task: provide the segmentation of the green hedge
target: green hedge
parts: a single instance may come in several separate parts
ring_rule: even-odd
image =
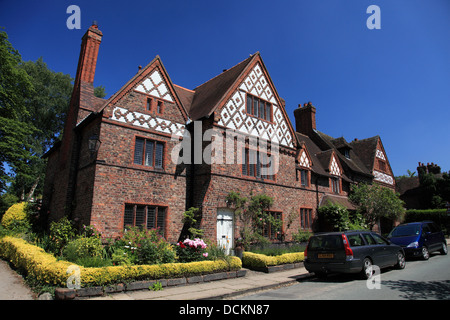
[[[302,252],[292,253],[288,253],[276,256],[269,256],[261,254],[258,254],[250,252],[244,252],[243,254],[242,265],[245,267],[250,269],[255,268],[261,268],[278,265],[291,263],[300,262],[304,260],[304,253]]]
[[[450,218],[447,214],[446,209],[434,209],[420,210],[412,209],[406,211],[404,223],[413,222],[417,222],[421,221],[430,220],[434,222],[447,234],[450,230]]]
[[[217,272],[239,270],[242,266],[241,260],[236,257],[232,257],[227,261],[223,260],[194,262],[186,263],[171,263],[156,265],[110,266],[112,267],[90,268],[79,266],[80,274],[81,286],[85,287],[111,284],[129,280],[152,280],[205,274]],[[59,261],[51,254],[45,252],[42,248],[29,244],[25,240],[12,237],[6,236],[0,239],[0,257],[9,260],[15,267],[25,271],[27,275],[31,276],[39,282],[56,286],[66,286],[66,282],[70,274],[67,273],[68,267],[75,264],[65,261]]]

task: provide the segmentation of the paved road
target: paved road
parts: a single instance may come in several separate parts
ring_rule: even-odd
[[[332,275],[325,279],[312,278],[290,286],[241,297],[240,299],[257,300],[307,300],[311,299],[320,300],[348,299],[361,300],[450,300],[450,255],[445,256],[438,254],[433,256],[427,261],[407,261],[406,269],[402,270],[387,269],[381,271],[380,278],[380,289],[368,289],[366,281],[362,280],[355,280],[354,277],[346,275]],[[376,283],[372,283],[372,287],[376,287]]]

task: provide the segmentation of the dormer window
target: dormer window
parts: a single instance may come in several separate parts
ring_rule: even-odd
[[[344,155],[347,159],[350,159],[350,150],[347,148],[346,148],[342,150]]]

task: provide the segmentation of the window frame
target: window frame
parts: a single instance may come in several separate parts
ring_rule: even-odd
[[[260,98],[260,97],[247,93],[246,94],[246,102],[245,111],[248,115],[259,119],[270,123],[273,123],[273,104],[270,102]],[[264,115],[265,116],[261,117],[261,111],[263,111]],[[251,106],[249,109],[249,102],[251,99]],[[263,108],[261,107],[262,103],[264,104]],[[269,115],[267,115],[268,110],[269,111]]]
[[[165,167],[165,161],[164,161],[166,150],[166,143],[163,141],[151,138],[147,138],[140,136],[134,136],[134,143],[132,157],[132,161],[133,165],[135,165],[147,168],[151,168],[159,170],[163,170]],[[143,141],[142,145],[142,149],[140,153],[141,161],[137,162],[137,143],[138,139]],[[147,158],[147,148],[152,144],[151,163]],[[157,158],[158,148],[161,153],[161,156]],[[157,162],[161,164],[157,166]]]
[[[127,227],[133,227],[144,228],[148,230],[157,229],[159,234],[165,237],[166,233],[167,221],[168,207],[161,205],[146,204],[132,203],[125,203],[123,213],[123,230],[127,230]],[[155,208],[155,214],[153,226],[149,226],[149,208]],[[138,211],[141,207],[143,210],[143,218],[142,223],[137,224]],[[131,215],[132,224],[126,222],[131,220],[129,215],[127,218],[127,208],[128,210],[128,216],[130,213],[130,208],[132,208]],[[162,226],[158,225],[162,223]]]
[[[243,147],[242,151],[242,155],[243,159],[241,166],[241,172],[242,176],[257,179],[271,181],[276,181],[276,174],[268,175],[264,175],[261,173],[261,169],[270,164],[263,164],[260,159],[262,155],[268,156],[272,154],[270,152],[264,153],[258,150],[251,148],[247,147]],[[250,155],[256,155],[256,163],[250,163]]]
[[[342,187],[341,186],[341,178],[337,176],[334,176],[330,178],[330,184],[331,192],[335,194],[341,194]]]
[[[283,223],[281,226],[279,230],[272,230],[272,226],[270,223],[268,226],[264,226],[264,224],[261,228],[261,232],[262,236],[270,240],[280,240],[283,232]],[[266,214],[269,214],[275,216],[275,219],[279,220],[283,222],[283,216],[281,211],[272,211],[268,210],[270,211],[265,211]]]
[[[301,208],[300,209],[300,228],[304,230],[312,230],[312,225],[314,220],[313,213],[313,208],[303,207]]]

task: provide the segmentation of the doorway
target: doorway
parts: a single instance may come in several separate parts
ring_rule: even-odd
[[[217,208],[217,245],[223,249],[224,249],[225,253],[229,255],[233,246],[234,239],[233,236],[233,230],[234,222],[233,224],[234,211],[230,209],[226,208]]]

